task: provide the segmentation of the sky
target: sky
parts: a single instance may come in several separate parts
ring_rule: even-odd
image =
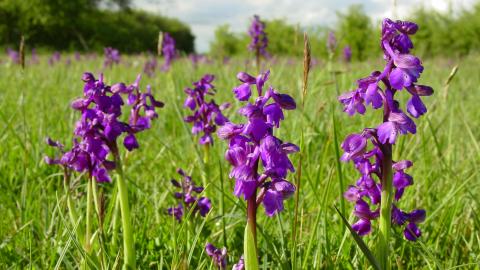
[[[181,0],[133,0],[133,6],[154,13],[176,18],[188,24],[196,38],[195,43],[196,52],[208,52],[210,43],[213,39],[215,30],[219,25],[228,24],[233,32],[246,32],[249,24],[254,13],[265,19],[283,18],[290,23],[298,23],[304,27],[319,25],[333,27],[336,22],[336,11],[343,12],[347,10],[350,5],[362,3],[365,13],[378,22],[385,17],[392,18],[392,13],[395,0],[302,0]],[[457,12],[461,10],[470,8],[478,0],[396,0],[396,19],[405,19],[412,10],[422,5],[426,8],[444,12]]]

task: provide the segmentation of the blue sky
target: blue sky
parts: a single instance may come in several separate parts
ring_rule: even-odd
[[[298,23],[302,26],[312,26],[316,25],[335,26],[336,11],[345,11],[351,4],[362,4],[366,13],[375,20],[379,20],[385,17],[392,17],[393,0],[365,0],[361,1],[347,0],[228,0],[133,0],[134,6],[151,12],[177,18],[190,25],[192,31],[196,37],[195,44],[197,52],[204,52],[208,51],[210,43],[214,36],[214,31],[217,26],[224,24],[229,24],[232,30],[236,32],[246,31],[252,15],[257,13],[262,18],[270,19],[275,18],[282,18],[292,23]],[[444,12],[456,11],[470,8],[476,0],[396,0],[396,12],[399,20],[403,18],[414,8],[423,5],[424,7]]]

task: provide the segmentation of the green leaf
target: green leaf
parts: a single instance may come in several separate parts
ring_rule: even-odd
[[[248,223],[245,229],[244,242],[244,253],[245,269],[248,270],[255,270],[259,269],[258,266],[258,260],[255,242],[255,239],[252,231]]]
[[[341,217],[342,221],[343,221],[345,226],[348,228],[352,235],[355,241],[361,250],[367,258],[371,265],[374,269],[381,270],[380,264],[379,263],[373,254],[362,239],[352,228],[347,220],[338,209],[335,205],[334,207],[335,209]]]

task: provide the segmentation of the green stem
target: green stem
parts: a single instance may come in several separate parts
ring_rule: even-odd
[[[68,212],[69,212],[69,215],[72,225],[74,228],[78,220],[71,196],[69,182],[70,184],[70,175],[67,168],[64,168],[64,188],[66,196]],[[77,237],[81,236],[80,230],[81,229],[77,229]]]
[[[378,243],[378,255],[382,268],[387,270],[391,269],[389,257],[390,256],[389,251],[389,240],[390,236],[391,224],[392,194],[392,144],[386,144],[381,146],[381,149],[383,153],[382,170],[382,177],[381,181],[382,189],[381,195],[380,218],[379,225],[380,227]]]
[[[118,187],[114,196],[115,204],[113,212],[112,229],[112,240],[111,242],[116,248],[117,244],[117,240],[118,222],[119,210],[120,204],[120,200],[118,196]]]
[[[256,201],[256,196],[254,193],[247,201],[247,223],[250,227],[251,230],[253,234],[255,245],[255,249],[257,249],[257,245],[256,228],[256,214],[257,210]]]
[[[103,212],[101,208],[101,202],[100,202],[97,190],[98,190],[98,184],[96,181],[92,181],[93,183],[92,182],[93,188],[92,186],[94,202],[97,214],[99,231],[98,229],[99,235],[96,237],[98,237],[99,243],[99,247],[102,266],[106,265],[105,264],[105,253],[103,247],[103,218]]]
[[[91,176],[88,180],[87,185],[87,201],[86,218],[86,222],[85,241],[85,245],[84,243],[85,250],[87,254],[90,253],[91,249],[91,244],[90,240],[91,236],[91,226],[92,220],[91,218],[92,214],[93,194],[93,180]]]
[[[117,180],[118,191],[120,203],[121,216],[122,222],[123,235],[124,257],[124,268],[129,269],[136,269],[135,253],[135,249],[133,235],[128,197],[128,193],[127,186],[124,176],[120,158],[118,154],[116,154],[116,163],[118,175]]]
[[[226,227],[225,217],[224,198],[224,183],[222,165],[220,161],[219,160],[220,175],[219,180],[220,178],[220,185],[221,191],[220,196],[220,209],[222,220],[222,227],[223,243],[226,248],[227,244]]]
[[[207,164],[208,164],[209,160],[209,148],[210,148],[209,144],[205,144],[204,147],[204,163]]]
[[[336,159],[336,163],[339,183],[340,202],[340,206],[342,215],[345,215],[345,200],[343,194],[345,192],[345,188],[343,178],[343,173],[341,164],[340,159],[340,153],[338,137],[338,133],[336,119],[334,111],[332,106],[332,110],[331,112],[333,125],[334,139],[334,143]],[[337,77],[337,75],[335,71],[331,70],[331,74],[333,75],[333,78],[335,85],[336,96],[339,96],[339,87]],[[331,66],[331,60],[333,56],[334,55],[330,54],[330,59],[329,63]],[[330,65],[330,69],[332,68]]]

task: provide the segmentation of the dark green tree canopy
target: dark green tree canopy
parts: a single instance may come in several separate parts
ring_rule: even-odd
[[[0,26],[1,46],[17,46],[20,36],[24,35],[28,44],[32,47],[44,47],[55,50],[100,50],[104,47],[111,46],[119,49],[123,52],[155,51],[159,31],[171,33],[177,43],[177,48],[187,53],[194,51],[194,37],[187,25],[177,20],[140,11],[130,9],[130,0],[55,0],[0,0]]]

